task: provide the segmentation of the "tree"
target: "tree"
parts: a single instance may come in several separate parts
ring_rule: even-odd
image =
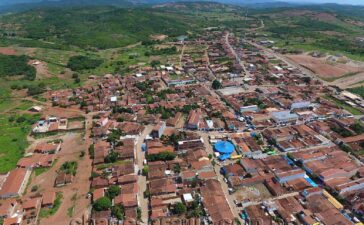
[[[123,220],[125,215],[125,211],[123,206],[121,205],[116,205],[112,207],[111,210],[112,215],[118,219],[119,220]]]
[[[108,189],[106,195],[111,199],[113,199],[121,193],[121,190],[119,186],[117,185],[111,185]]]
[[[148,154],[146,157],[148,161],[164,161],[173,160],[176,156],[176,154],[175,153],[167,152],[160,152],[162,153],[154,154]]]
[[[161,63],[160,62],[159,60],[152,60],[151,62],[151,66],[155,68],[157,66]]]
[[[216,90],[221,88],[222,86],[221,82],[216,79],[215,79],[212,84],[212,88]]]
[[[181,168],[179,164],[175,164],[173,167],[173,172],[178,174],[179,173],[181,172]]]
[[[137,218],[140,222],[142,216],[142,212],[140,207],[138,207],[137,210]]]
[[[112,204],[111,200],[107,197],[103,197],[95,201],[93,205],[93,209],[96,211],[102,211],[107,210],[111,208]]]
[[[311,77],[306,76],[308,77],[303,77],[302,80],[307,84],[311,83]]]
[[[80,71],[88,69],[94,69],[101,65],[103,62],[103,60],[102,59],[94,58],[90,58],[86,56],[72,56],[69,60],[67,67],[74,71]]]
[[[113,151],[109,153],[105,158],[105,162],[108,163],[112,163],[116,162],[119,157],[119,153]]]
[[[175,204],[173,210],[174,213],[180,215],[184,214],[185,212],[186,214],[187,209],[185,205],[183,203],[179,202]]]
[[[142,174],[143,176],[147,176],[149,172],[149,166],[147,165],[145,165],[142,170]]]

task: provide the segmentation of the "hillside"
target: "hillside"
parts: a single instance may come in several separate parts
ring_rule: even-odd
[[[261,32],[267,37],[277,42],[277,46],[281,48],[286,48],[290,50],[315,51],[327,52],[333,54],[344,54],[352,59],[364,60],[364,53],[363,44],[360,40],[364,37],[364,15],[364,7],[342,6],[330,4],[326,5],[298,7],[293,9],[274,9],[258,10],[254,11],[254,16],[264,21],[265,27]]]
[[[156,10],[146,9],[123,9],[108,7],[90,7],[86,8],[46,9],[34,10],[20,14],[15,14],[1,18],[2,25],[0,27],[0,31],[3,35],[2,42],[18,42],[31,47],[38,47],[29,45],[29,39],[33,40],[33,45],[42,44],[50,45],[48,47],[60,48],[60,46],[76,46],[82,48],[98,48],[102,49],[120,47],[135,43],[139,41],[146,40],[152,34],[157,34],[162,33],[171,36],[177,36],[183,34],[189,29],[189,25],[175,16],[161,13]],[[28,45],[26,42],[23,38],[28,39]]]

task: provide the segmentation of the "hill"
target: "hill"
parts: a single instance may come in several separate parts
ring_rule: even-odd
[[[67,8],[63,9],[57,8],[32,10],[25,13],[9,15],[1,18],[2,23],[0,30],[3,35],[3,41],[12,42],[19,42],[23,45],[27,45],[31,47],[36,47],[40,45],[47,45],[46,47],[60,48],[60,46],[76,46],[82,48],[97,48],[102,49],[120,47],[124,46],[148,39],[151,34],[158,34],[162,33],[171,36],[176,36],[185,33],[189,28],[188,23],[172,15],[164,14],[157,10],[147,9],[124,9],[108,7],[88,7],[84,8]],[[32,40],[31,44],[29,40]]]

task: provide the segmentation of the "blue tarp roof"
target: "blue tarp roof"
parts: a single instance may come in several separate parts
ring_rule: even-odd
[[[231,156],[231,154],[223,154],[219,156],[218,159],[222,161],[223,161],[230,158]]]
[[[230,154],[234,151],[235,147],[234,146],[231,142],[227,141],[220,141],[216,143],[214,147],[217,152],[224,154]]]

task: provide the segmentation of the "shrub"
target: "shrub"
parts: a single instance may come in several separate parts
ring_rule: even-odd
[[[93,205],[93,209],[96,211],[102,211],[107,210],[111,208],[112,204],[111,200],[107,197],[103,197],[95,201]]]
[[[103,60],[99,59],[95,59],[84,56],[72,56],[69,60],[67,67],[74,71],[80,71],[88,69],[94,69],[101,65],[103,62]]]

